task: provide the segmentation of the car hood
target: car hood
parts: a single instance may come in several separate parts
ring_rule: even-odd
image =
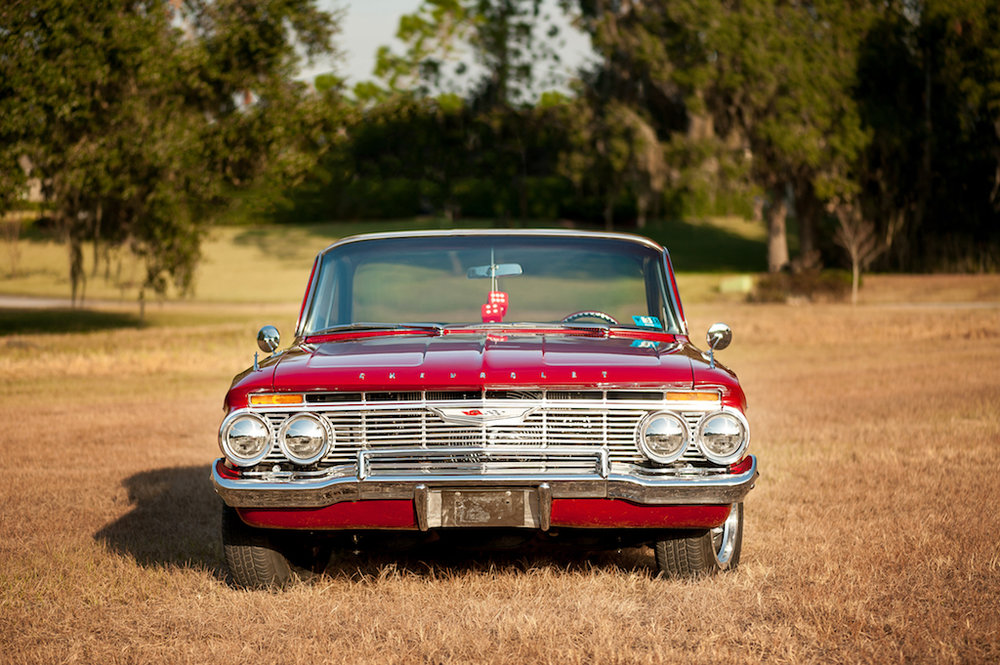
[[[484,333],[436,336],[405,335],[358,338],[294,346],[277,358],[273,375],[273,389],[280,391],[361,391],[380,390],[475,389],[499,387],[558,386],[657,386],[689,388],[693,385],[692,359],[701,359],[700,353],[684,342],[662,342],[625,338],[598,338],[557,334],[509,335],[497,336]]]

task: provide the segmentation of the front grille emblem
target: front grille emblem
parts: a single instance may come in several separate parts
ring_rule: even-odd
[[[531,407],[511,407],[495,408],[491,407],[477,408],[451,407],[431,407],[431,411],[437,414],[443,420],[450,423],[464,425],[483,425],[487,426],[521,424],[529,414],[538,408],[533,406]]]

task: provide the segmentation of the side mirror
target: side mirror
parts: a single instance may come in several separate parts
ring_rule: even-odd
[[[714,353],[717,350],[722,350],[728,347],[732,340],[732,330],[726,323],[716,323],[709,327],[706,338],[709,349],[709,354],[710,368],[715,368]]]
[[[257,336],[257,344],[260,350],[266,353],[272,353],[277,349],[280,344],[280,334],[277,328],[271,325],[267,325],[260,329]]]
[[[726,323],[715,323],[708,329],[707,336],[707,341],[708,345],[711,350],[722,350],[728,347],[732,340],[732,330]]]

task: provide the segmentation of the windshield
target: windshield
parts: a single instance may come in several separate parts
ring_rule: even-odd
[[[482,236],[427,236],[372,239],[335,246],[322,256],[303,330],[305,335],[349,327],[420,325],[450,326],[529,323],[614,326],[680,333],[680,323],[666,295],[663,254],[654,248],[628,240],[602,237],[486,235]]]

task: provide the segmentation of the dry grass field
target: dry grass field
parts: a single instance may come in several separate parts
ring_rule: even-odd
[[[279,593],[235,591],[223,579],[218,503],[208,481],[222,398],[231,376],[251,362],[256,327],[272,321],[287,332],[295,306],[189,315],[169,325],[133,327],[110,314],[78,332],[0,335],[0,663],[643,663],[647,662],[890,663],[995,663],[1000,661],[1000,501],[1000,315],[996,280],[970,280],[952,288],[931,279],[873,289],[872,305],[697,305],[687,307],[697,339],[715,319],[731,323],[736,341],[720,358],[739,372],[749,394],[754,443],[763,474],[748,500],[742,565],[735,573],[694,581],[664,581],[653,576],[651,552],[493,554],[464,552],[345,561],[317,583]],[[928,293],[971,302],[911,303]]]

